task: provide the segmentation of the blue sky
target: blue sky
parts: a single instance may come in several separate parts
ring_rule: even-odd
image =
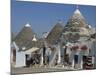
[[[33,31],[39,35],[40,35],[44,32],[50,31],[55,24],[60,20],[61,20],[64,26],[65,26],[67,22],[71,15],[72,17],[73,13],[76,9],[76,5],[70,4],[62,4],[46,3],[30,2],[18,1],[12,0],[11,11],[11,28],[12,32],[17,33],[21,30],[26,23],[27,23],[31,24]],[[94,6],[79,5],[79,9],[86,19],[88,23],[94,27],[95,27],[96,23],[96,7]]]

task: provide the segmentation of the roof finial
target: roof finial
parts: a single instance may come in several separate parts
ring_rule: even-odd
[[[24,26],[26,27],[30,27],[32,26],[28,23]]]
[[[76,9],[79,9],[79,7],[80,6],[76,5]]]
[[[61,19],[58,19],[58,23],[62,23]]]
[[[80,10],[79,12],[79,7],[80,6],[76,5],[76,9],[74,13],[75,14],[81,14]]]
[[[37,40],[34,34],[32,41],[37,41]]]

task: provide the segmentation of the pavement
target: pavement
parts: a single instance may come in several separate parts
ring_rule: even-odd
[[[71,67],[60,67],[56,66],[54,67],[31,67],[27,68],[29,67],[19,68],[11,68],[11,73],[12,75],[19,74],[26,74],[37,73],[50,72],[55,72],[68,71],[74,71],[76,70]]]

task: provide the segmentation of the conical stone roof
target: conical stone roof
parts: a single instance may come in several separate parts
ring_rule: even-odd
[[[74,27],[72,26],[77,27],[86,27],[87,23],[84,17],[78,8],[74,11],[74,12],[70,19],[68,21],[66,27]]]
[[[33,37],[34,34],[30,25],[28,24],[26,24],[18,34],[15,38],[15,40],[16,44],[20,47],[25,47],[32,41]]]
[[[73,14],[68,21],[64,29],[64,33],[68,32],[72,32],[73,33],[77,32],[81,35],[86,35],[87,37],[90,33],[89,26],[86,20],[78,8],[74,11],[74,13]]]
[[[58,40],[62,33],[64,26],[60,23],[62,22],[58,22],[52,29],[49,33],[46,39],[47,43],[50,44],[55,44],[57,40]]]
[[[90,37],[90,34],[92,30],[91,31],[92,28],[87,22],[86,20],[78,8],[74,11],[74,13],[73,14],[68,21],[64,28],[63,33],[64,37],[66,40],[67,41],[76,42],[80,39],[82,38],[83,40],[83,37],[86,37],[84,40],[89,37]]]

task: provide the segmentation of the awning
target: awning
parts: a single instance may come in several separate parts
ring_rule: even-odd
[[[40,49],[36,47],[33,47],[25,51],[25,54],[31,54],[31,53],[36,51]]]

